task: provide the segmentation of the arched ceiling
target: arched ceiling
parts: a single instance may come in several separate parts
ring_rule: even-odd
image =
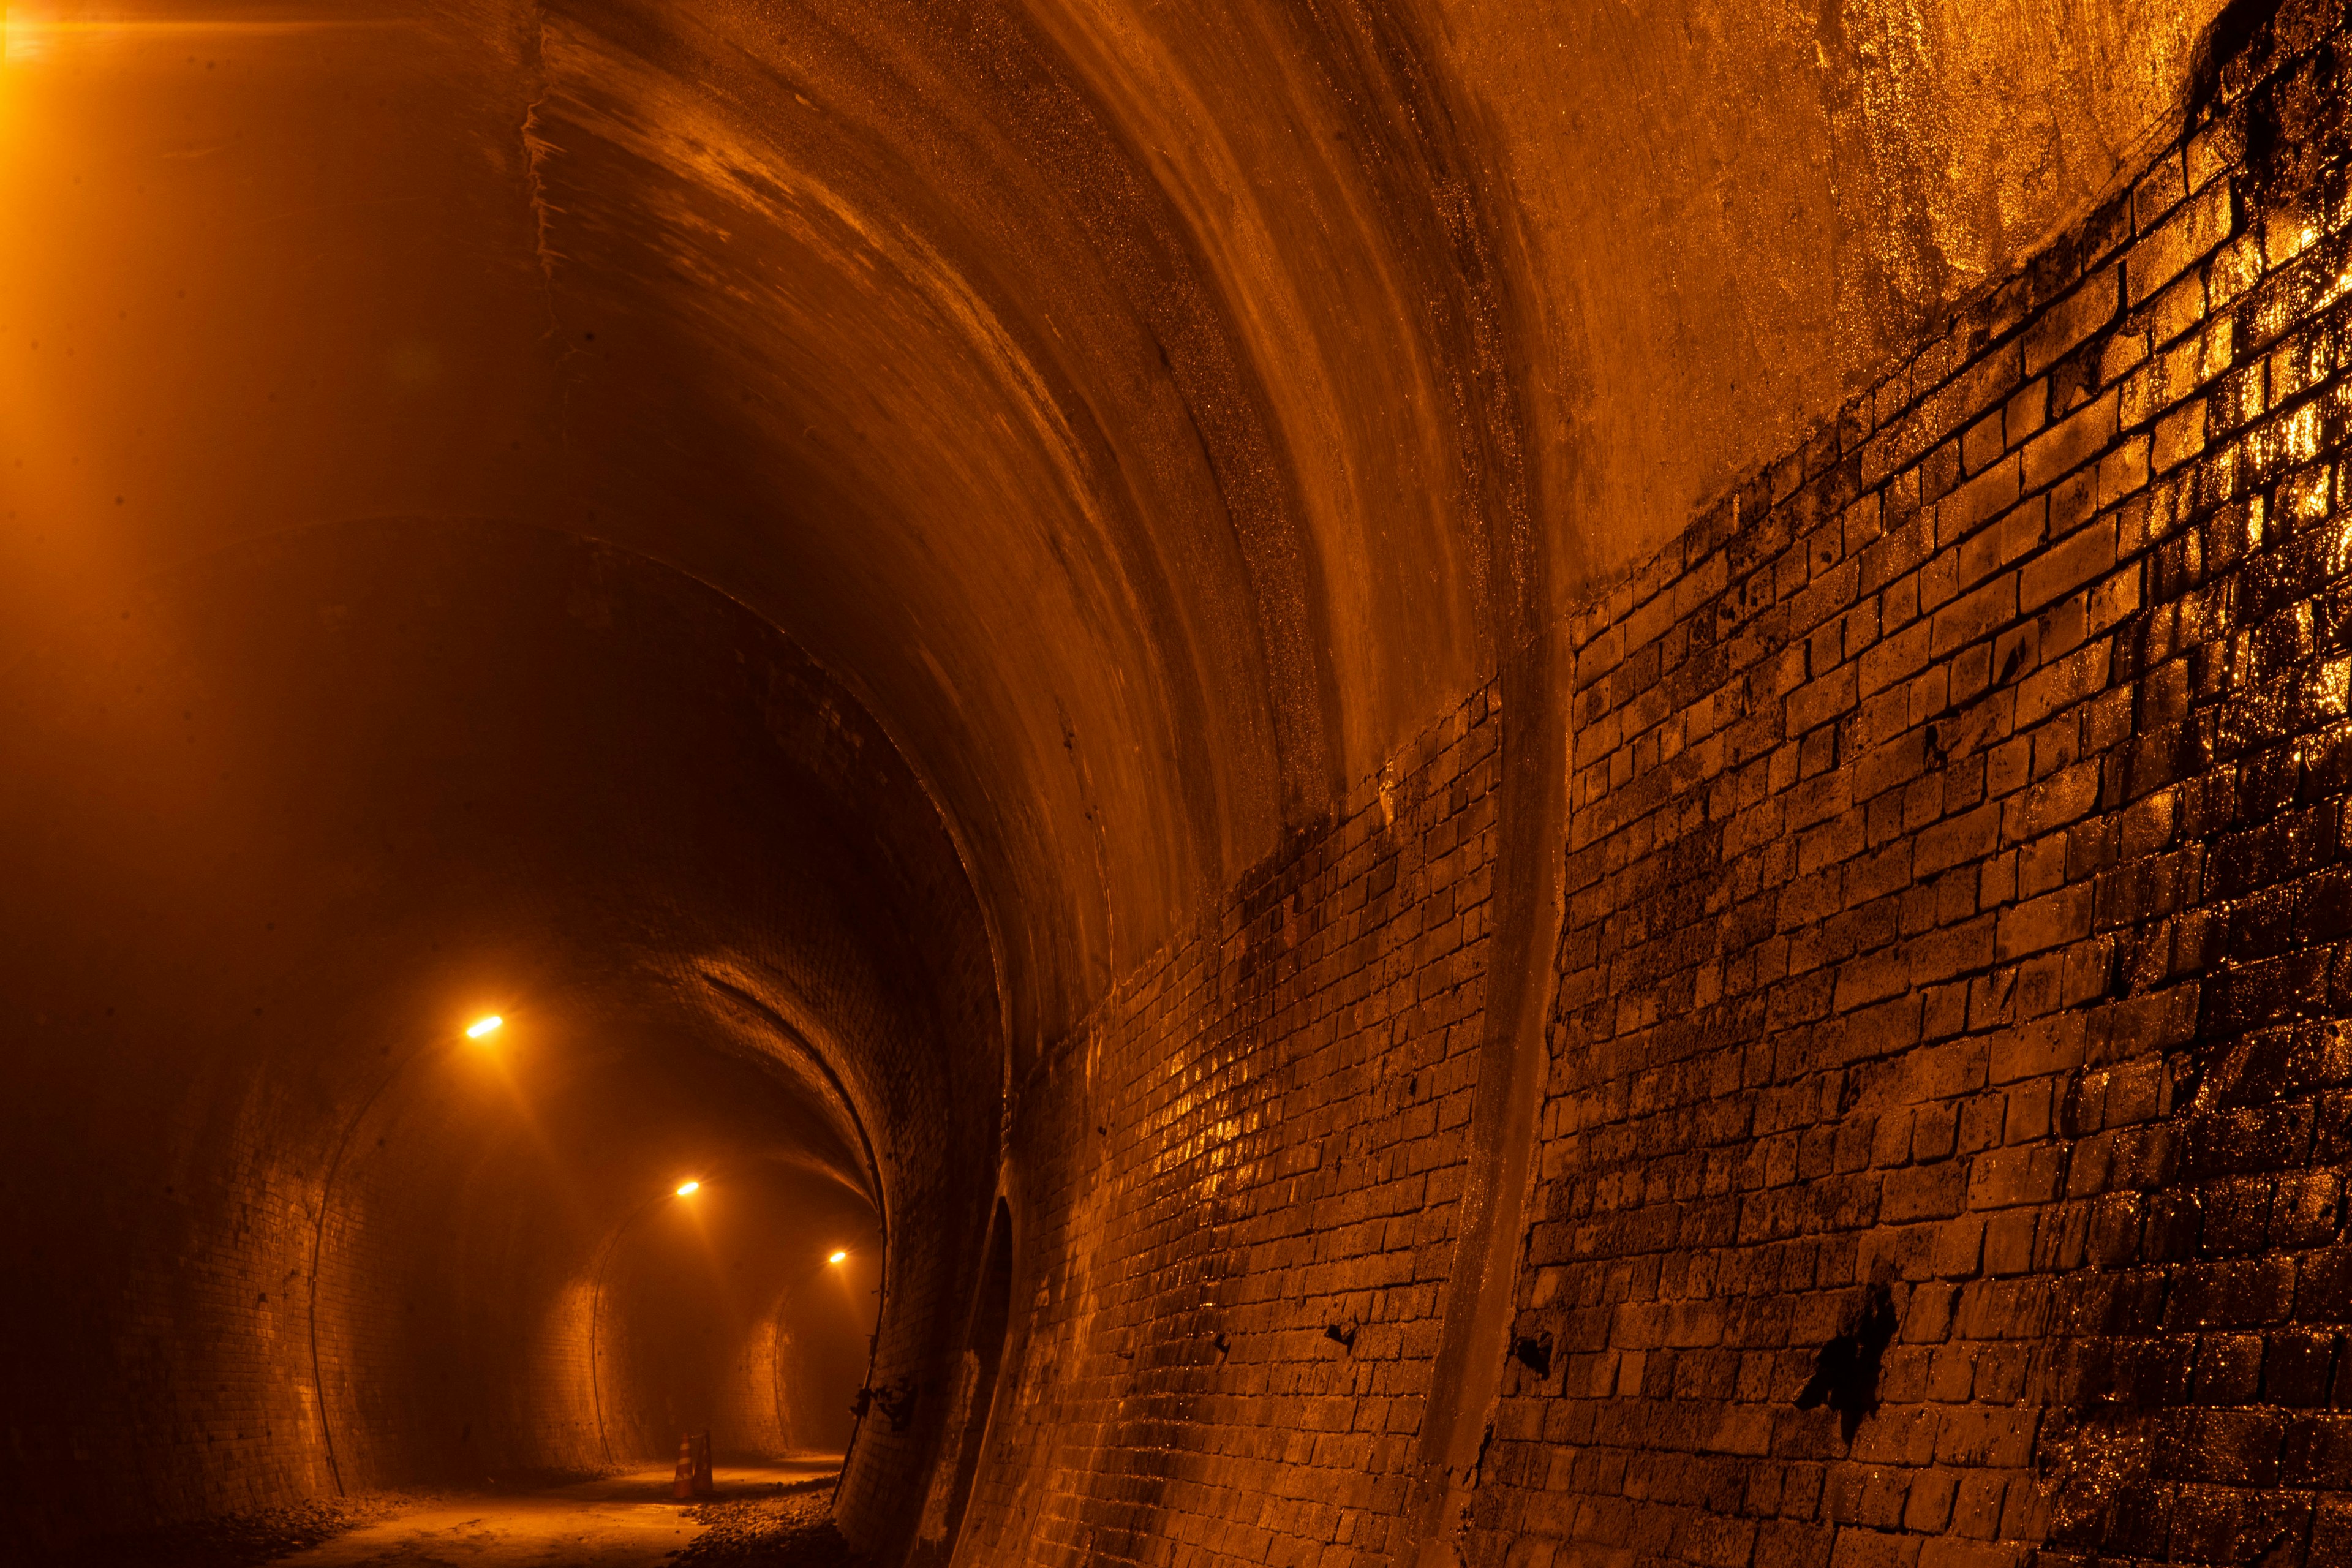
[[[1124,969],[1583,591],[1673,535],[1726,482],[1790,446],[1960,298],[2091,204],[2177,103],[2210,4],[1886,0],[1781,5],[1362,4],[572,0],[438,5],[17,5],[0,92],[0,198],[20,239],[0,257],[0,658],[22,653],[57,605],[91,605],[239,541],[351,517],[499,516],[609,542],[711,584],[787,633],[873,713],[937,803],[988,916],[1016,1058],[1069,1028]]]
[[[274,1093],[340,1106],[328,1126],[484,1013],[510,1020],[489,1045],[545,1078],[548,1106],[566,1075],[626,1085],[629,1072],[708,1086],[751,1072],[769,1090],[709,1092],[710,1161],[791,1163],[866,1203],[929,1203],[985,1172],[993,1154],[998,1004],[983,928],[953,847],[919,783],[845,690],[741,606],[644,559],[541,529],[405,518],[321,526],[236,546],[152,580],[114,612],[68,619],[0,682],[0,869],[12,891],[0,991],[24,1026],[45,1116],[95,1118],[89,1138],[119,1136],[88,1082],[178,1084],[228,1061]],[[603,1153],[567,1161],[604,1201],[664,1189],[693,1136],[656,1131],[657,1093],[626,1087],[587,1093],[547,1131]],[[222,1081],[233,1114],[243,1077]]]
[[[633,1457],[587,1426],[604,1266],[623,1233],[698,1179],[713,1268],[739,1317],[878,1225],[913,1225],[891,1259],[884,1354],[945,1342],[989,1212],[1003,1085],[1000,1003],[983,921],[954,846],[919,781],[852,696],[769,625],[699,582],[612,546],[518,522],[405,515],[280,530],[155,574],[106,605],[52,616],[37,647],[0,673],[0,993],[15,1087],[0,1114],[9,1249],[45,1278],[0,1324],[56,1349],[16,1394],[9,1419],[39,1430],[120,1397],[158,1456],[128,1508],[171,1507],[198,1385],[249,1384],[210,1463],[261,1486],[366,1487],[448,1471],[476,1451],[533,1466]],[[133,1373],[95,1396],[110,1368],[171,1366],[185,1394]],[[477,1041],[465,1026],[493,1012],[505,1023]]]

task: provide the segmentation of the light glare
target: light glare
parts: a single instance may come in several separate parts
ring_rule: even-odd
[[[677,1195],[683,1196],[690,1195],[698,1190],[700,1184],[696,1180],[688,1180],[678,1186],[676,1190]]]
[[[469,1037],[478,1039],[484,1038],[502,1027],[503,1018],[498,1015],[489,1015],[471,1025],[466,1031]]]
[[[830,1255],[828,1260],[830,1264],[838,1265],[844,1262],[848,1255],[845,1250],[836,1250]]]

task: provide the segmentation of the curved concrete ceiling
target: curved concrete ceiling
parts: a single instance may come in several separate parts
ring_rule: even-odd
[[[106,605],[151,573],[257,536],[349,517],[499,516],[612,542],[715,585],[795,638],[870,710],[937,802],[987,915],[1018,1069],[1214,888],[1228,884],[1591,585],[1640,558],[1737,476],[1790,446],[1964,296],[2096,199],[2144,133],[2168,125],[2212,6],[1881,0],[1807,6],[1204,4],[574,0],[409,8],[364,5],[54,8],[38,26],[15,8],[0,119],[1,197],[25,243],[0,257],[0,472],[8,487],[0,563],[11,657],[55,604]]]

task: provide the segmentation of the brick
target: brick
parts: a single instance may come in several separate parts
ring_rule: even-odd
[[[1551,1376],[1507,1372],[1469,1547],[1513,1568],[1576,1563],[1913,1561],[1966,1568],[2260,1559],[2289,1505],[2326,1541],[2312,1489],[2349,1488],[2336,1363],[2352,1254],[2335,1240],[2352,1138],[2352,1050],[2326,1031],[2351,1004],[2351,762],[2335,736],[2352,595],[2338,578],[2337,217],[2283,268],[2263,247],[2294,199],[2236,175],[2255,74],[2128,191],[1957,315],[1948,332],[1574,614],[1568,870],[1518,1315],[1555,1336]],[[1469,744],[1441,724],[1438,746],[1347,802],[1348,873],[1212,901],[1195,967],[1147,1006],[1120,991],[1087,1026],[1087,1068],[1026,1091],[1142,1152],[1124,1164],[1024,1161],[1024,1182],[1058,1182],[1090,1239],[1046,1246],[1037,1408],[1022,1451],[1087,1453],[1041,1487],[1035,1537],[1062,1556],[1113,1538],[1146,1485],[1163,1533],[1101,1549],[1138,1559],[1380,1557],[1401,1535],[1355,1500],[1371,1463],[1401,1499],[1444,1301],[1483,1031],[1484,934],[1500,897],[1492,742],[1481,793],[1415,770]],[[2082,1529],[2047,1514],[2042,1410],[2126,1409],[2151,1472]],[[1874,1410],[1847,1444],[1834,1412],[1792,1408],[1814,1357],[1881,1278],[1903,1304]],[[1218,1316],[1233,1358],[1181,1360],[1191,1315]],[[2281,121],[2281,158],[2326,143],[2328,121]],[[1245,1268],[1206,1275],[1223,1227],[1249,1230]],[[1351,1354],[1320,1334],[1341,1302],[1364,1318]],[[1113,1408],[1136,1436],[1074,1443]],[[1378,1316],[1412,1291],[1412,1331]],[[1242,1450],[1272,1490],[1228,1472]],[[2263,43],[2263,72],[2304,69]]]
[[[1939,547],[1948,548],[2015,503],[2019,496],[2021,469],[2018,459],[2011,456],[1958,487],[1936,504],[1936,537]]]
[[[2126,294],[2130,305],[2138,306],[2236,232],[2236,193],[2230,180],[2217,181],[2176,211],[2161,226],[2134,246],[2125,258]]]
[[[1787,700],[1787,732],[1792,735],[1801,734],[1851,710],[1857,700],[1858,664],[1850,660],[1822,678],[1790,694]]]
[[[2150,474],[2151,443],[2146,437],[2125,441],[2100,458],[2096,483],[2097,504],[2103,508],[2113,507],[2147,485]]]
[[[1901,1224],[1930,1219],[1949,1219],[1961,1214],[1965,1208],[1969,1172],[1965,1162],[1948,1162],[1893,1172],[1885,1176],[1879,1215],[1888,1223]]]
[[[1923,403],[1916,416],[1933,441],[1954,434],[1980,413],[2010,395],[2023,380],[2019,345],[2013,342],[1978,357]],[[1957,464],[1957,448],[1951,452]]]
[[[1884,639],[1861,656],[1855,694],[1864,699],[1916,675],[1928,664],[1930,630],[1927,624],[1918,624]]]
[[[2107,267],[2089,275],[2074,291],[2042,314],[2025,331],[2022,352],[2023,374],[2034,377],[2116,319],[2121,308],[2121,267]]]
[[[2094,460],[2114,442],[2117,430],[2118,395],[2111,393],[2083,406],[2060,424],[2027,444],[2023,456],[2023,485],[2030,489],[2047,486],[2066,472]]]
[[[1931,622],[1930,647],[1932,656],[1941,658],[1975,640],[1990,635],[1997,626],[2015,618],[2018,613],[2018,574],[2004,573],[1937,612]]]
[[[1996,1150],[1980,1155],[1971,1163],[1968,1196],[1969,1208],[1975,1210],[2011,1207],[2019,1205],[2049,1203],[2057,1195],[2063,1158],[2059,1149],[2045,1147]],[[2021,1261],[2008,1266],[2011,1271],[2021,1271]],[[1993,1268],[1988,1241],[1988,1269]]]
[[[2082,530],[2022,566],[2018,576],[2018,610],[2029,615],[2102,577],[2115,566],[2116,555],[2116,524],[2111,517]]]
[[[2154,433],[2150,456],[2150,468],[2157,473],[2167,473],[2204,451],[2207,435],[2206,405],[2201,399],[2172,412],[2158,422]]]
[[[2155,228],[2188,193],[2184,160],[2179,153],[2168,153],[2155,161],[2135,184],[2131,195],[2132,225],[2143,236]]]
[[[2060,1014],[1995,1034],[1989,1050],[1992,1082],[2001,1084],[2072,1070],[2084,1060],[2084,1022],[2078,1014]]]

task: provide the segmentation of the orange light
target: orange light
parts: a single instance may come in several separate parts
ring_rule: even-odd
[[[698,1191],[700,1185],[699,1182],[696,1180],[688,1180],[678,1186],[676,1190],[676,1194],[681,1197],[690,1195]]]
[[[482,1039],[494,1033],[503,1026],[502,1016],[494,1014],[484,1017],[468,1026],[466,1032],[467,1036],[476,1039]]]
[[[838,1265],[844,1262],[848,1255],[845,1250],[837,1250],[829,1255],[828,1263],[835,1265]]]

